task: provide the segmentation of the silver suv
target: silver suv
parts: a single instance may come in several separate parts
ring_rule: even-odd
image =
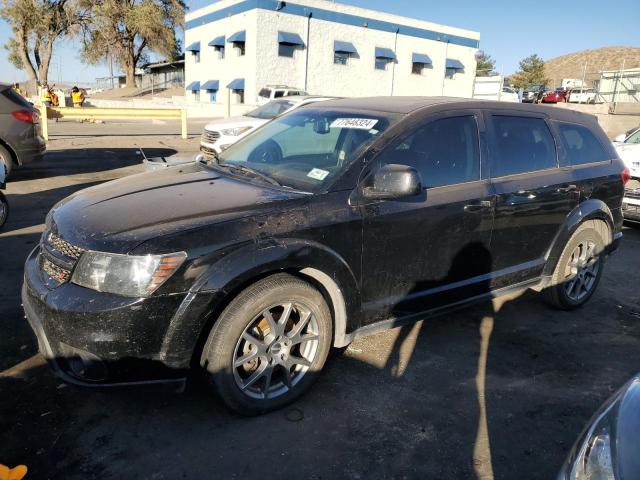
[[[40,130],[40,115],[36,108],[9,85],[0,83],[0,168],[5,167],[8,177],[14,167],[28,163],[40,158],[46,149],[46,144]]]

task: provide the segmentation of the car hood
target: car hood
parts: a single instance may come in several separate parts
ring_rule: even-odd
[[[260,184],[233,178],[194,163],[190,165],[170,168],[160,171],[134,175],[80,191],[63,200],[52,209],[47,220],[47,228],[69,243],[87,249],[117,253],[127,253],[145,241],[162,236],[247,216],[269,208],[275,203],[306,196],[300,193],[283,191]]]
[[[248,126],[256,128],[268,122],[270,119],[262,119],[245,116],[239,116],[237,117],[233,117],[214,120],[205,125],[205,130],[214,131],[218,131],[222,129],[227,129]]]

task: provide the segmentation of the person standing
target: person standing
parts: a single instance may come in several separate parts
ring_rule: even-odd
[[[13,90],[22,96],[24,96],[24,95],[20,88],[19,83],[14,83],[13,86]]]
[[[82,107],[85,100],[85,96],[83,92],[76,86],[74,86],[72,90],[71,97],[73,106],[77,108],[78,108]]]
[[[41,89],[41,100],[44,105],[48,107],[52,107],[52,97],[51,92],[48,85],[46,84],[42,84]]]

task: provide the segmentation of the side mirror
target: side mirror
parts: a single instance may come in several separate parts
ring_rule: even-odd
[[[405,165],[393,164],[389,164],[384,166],[374,174],[372,186],[364,187],[362,192],[364,197],[370,199],[397,199],[419,195],[422,190],[422,184],[420,174],[413,168]]]
[[[626,137],[627,136],[623,133],[615,137],[614,140],[615,142],[619,142],[621,143],[625,141]]]

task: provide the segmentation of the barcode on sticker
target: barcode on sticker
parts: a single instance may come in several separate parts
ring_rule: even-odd
[[[355,129],[370,130],[378,123],[378,119],[356,118],[338,118],[334,120],[330,126],[332,128],[340,128]]]

